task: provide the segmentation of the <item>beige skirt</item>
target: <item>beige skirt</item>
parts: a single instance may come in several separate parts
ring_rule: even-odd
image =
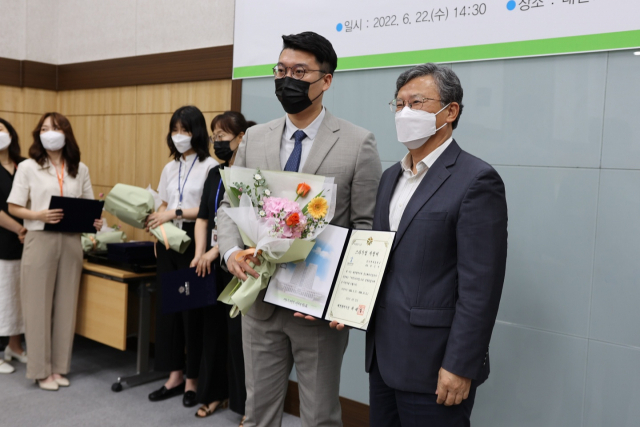
[[[20,294],[20,260],[0,260],[0,336],[12,336],[24,333],[24,323],[21,309]]]

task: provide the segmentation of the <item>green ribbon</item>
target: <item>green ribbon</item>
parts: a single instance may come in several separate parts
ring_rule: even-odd
[[[257,257],[261,261],[261,265],[254,265],[251,261],[249,264],[259,275],[258,279],[251,275],[247,275],[246,281],[241,281],[235,277],[225,288],[218,298],[219,301],[232,306],[229,317],[234,318],[240,313],[245,316],[256,300],[261,290],[266,288],[270,279],[275,272],[276,267],[276,263],[268,261],[261,255]]]

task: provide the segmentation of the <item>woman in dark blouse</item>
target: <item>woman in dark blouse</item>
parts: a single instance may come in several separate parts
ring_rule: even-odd
[[[9,360],[15,358],[22,363],[26,363],[26,354],[22,348],[21,335],[24,331],[24,326],[20,302],[19,275],[23,244],[27,230],[23,227],[22,220],[9,215],[7,202],[18,166],[25,159],[20,156],[20,148],[18,135],[10,123],[0,117],[0,182],[0,336],[10,336],[9,344],[4,351],[4,359]],[[15,370],[11,365],[0,359],[0,373],[10,373]]]
[[[206,308],[204,324],[204,347],[198,383],[198,402],[203,404],[196,414],[197,418],[211,415],[217,408],[226,406],[227,397],[232,411],[244,415],[246,396],[241,328],[241,316],[231,319],[228,314],[230,307],[221,303]],[[198,275],[215,274],[219,294],[233,277],[222,269],[218,261],[219,254],[216,227],[217,211],[225,192],[220,175],[221,166],[211,169],[205,183],[195,231],[196,254],[190,266],[196,267]],[[242,114],[229,111],[215,117],[211,124],[215,155],[226,165],[232,165],[238,147],[247,128],[256,123],[247,122]]]

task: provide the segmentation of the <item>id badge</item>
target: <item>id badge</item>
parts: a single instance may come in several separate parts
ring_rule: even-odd
[[[211,246],[213,247],[217,246],[218,242],[218,237],[217,230],[215,227],[212,231],[211,242]]]

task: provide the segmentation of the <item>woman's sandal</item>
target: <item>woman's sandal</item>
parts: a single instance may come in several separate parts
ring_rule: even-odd
[[[227,408],[229,403],[228,399],[225,400],[219,403],[211,409],[211,405],[202,405],[194,415],[198,418],[205,418],[213,414],[218,409],[223,409]],[[199,411],[203,411],[206,415],[199,415]]]
[[[246,415],[243,415],[243,416],[240,422],[239,427],[244,427],[244,423],[246,419]]]

